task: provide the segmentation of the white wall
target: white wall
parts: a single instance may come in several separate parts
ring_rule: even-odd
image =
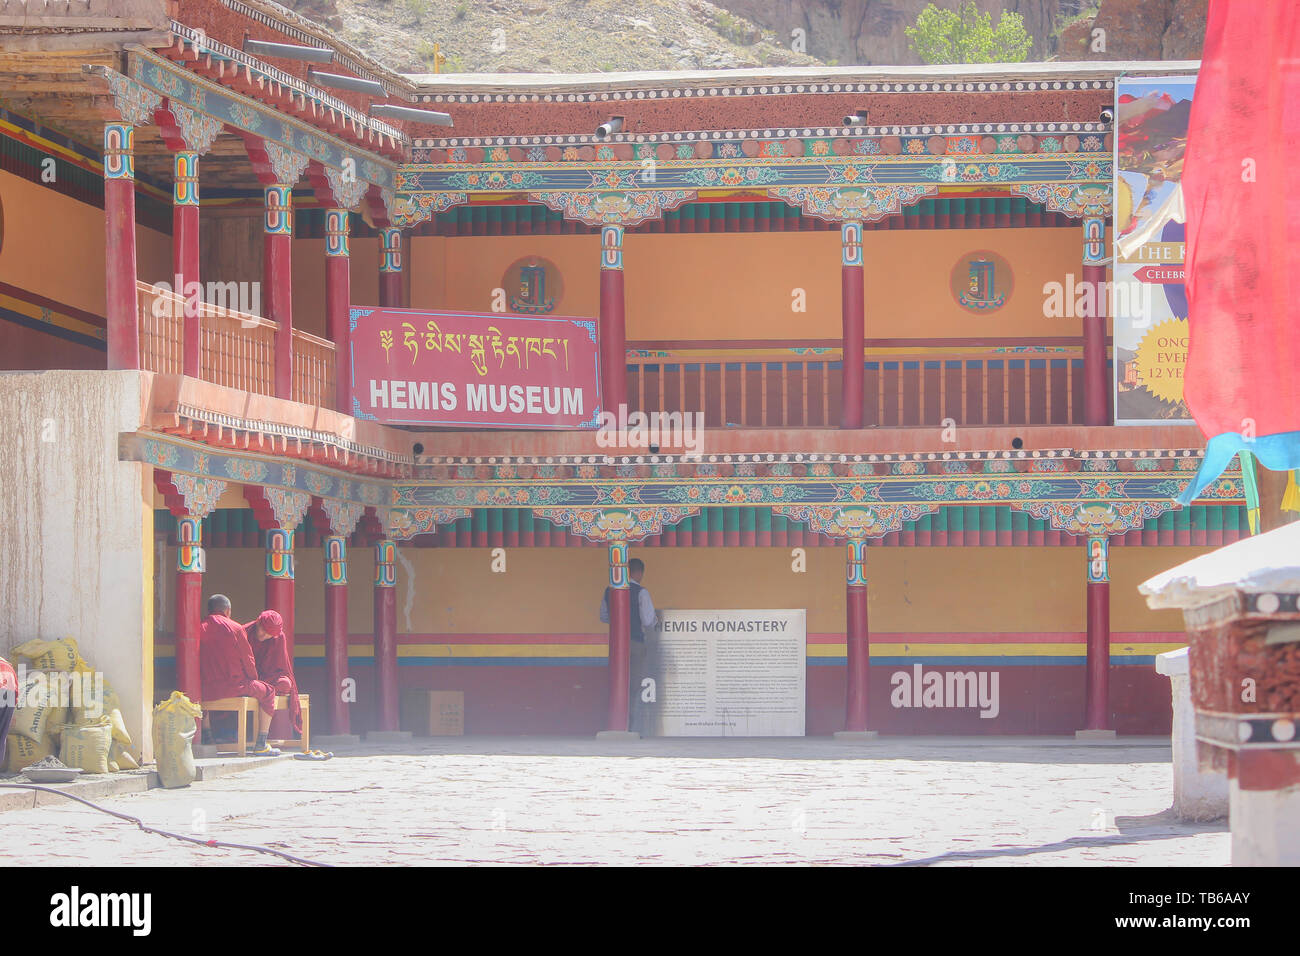
[[[71,636],[78,642],[82,655],[121,695],[125,722],[139,756],[151,760],[148,716],[153,706],[153,588],[152,468],[118,460],[118,433],[136,431],[140,424],[141,374],[135,372],[47,371],[0,373],[0,609],[0,654],[32,638],[55,639]]]

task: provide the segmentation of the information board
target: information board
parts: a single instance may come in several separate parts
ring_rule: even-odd
[[[803,608],[774,610],[663,610],[661,629],[651,637],[650,666],[655,678],[655,701],[646,703],[651,731],[657,736],[801,736],[805,734],[806,612]]]
[[[1118,424],[1185,423],[1192,419],[1183,400],[1183,377],[1188,345],[1188,313],[1184,268],[1184,212],[1181,178],[1195,76],[1171,77],[1123,77],[1116,83],[1115,212],[1112,305],[1114,344],[1115,417]]]

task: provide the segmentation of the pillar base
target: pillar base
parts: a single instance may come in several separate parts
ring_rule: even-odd
[[[359,746],[361,742],[360,736],[352,734],[341,734],[337,735],[313,735],[309,742],[317,744],[317,749],[348,746]]]
[[[867,730],[865,731],[838,731],[833,733],[832,736],[836,741],[853,742],[870,742],[878,739],[878,731]]]
[[[625,742],[639,741],[642,737],[639,733],[631,731],[612,731],[607,730],[596,733],[596,740],[618,741]]]
[[[1076,740],[1084,741],[1087,740],[1112,740],[1116,738],[1116,734],[1115,730],[1095,729],[1076,730],[1075,735]]]
[[[365,734],[364,738],[367,743],[390,743],[409,742],[412,738],[412,732],[399,730],[397,731],[372,731]]]

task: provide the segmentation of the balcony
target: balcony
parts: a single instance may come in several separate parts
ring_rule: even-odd
[[[275,346],[280,324],[268,319],[205,302],[198,305],[200,332],[199,377],[205,381],[266,396],[275,396]],[[185,305],[182,295],[137,281],[137,305],[140,347],[140,368],[148,371],[179,375],[183,373]],[[292,402],[329,408],[334,404],[336,364],[334,343],[294,328],[292,335]]]
[[[1030,353],[989,350],[955,350],[950,355],[885,348],[867,349],[864,365],[864,424],[869,427],[942,427],[945,418],[960,426],[987,425],[1067,425],[1083,423],[1083,362],[1081,346]],[[776,428],[836,428],[840,425],[842,365],[836,349],[834,355],[773,359],[727,355],[639,357],[628,362],[628,410],[675,412],[704,412],[704,422],[711,427]]]
[[[941,353],[885,347],[867,348],[864,360],[864,422],[867,427],[905,428],[942,427],[948,418],[957,426],[1083,425],[1083,347],[1056,345],[1033,351],[967,348]],[[757,355],[715,350],[647,355],[632,349],[627,363],[628,411],[663,412],[702,412],[709,428],[781,429],[836,428],[840,427],[842,366],[838,349],[808,348],[808,355]],[[275,396],[275,353],[279,324],[259,316],[201,302],[199,372],[201,380],[261,395]],[[180,375],[183,368],[184,300],[176,293],[141,282],[137,284],[141,369]],[[292,401],[331,409],[335,403],[336,356],[334,343],[297,329],[293,330]]]

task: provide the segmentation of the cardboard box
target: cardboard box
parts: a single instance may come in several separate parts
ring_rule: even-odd
[[[460,736],[464,734],[464,692],[452,691],[408,689],[402,693],[402,727],[418,736]]]

